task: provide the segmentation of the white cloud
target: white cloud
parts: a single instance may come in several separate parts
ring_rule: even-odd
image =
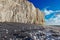
[[[54,10],[56,11],[51,10],[47,10],[47,8],[44,8],[43,11],[45,13],[45,17],[46,15],[50,15],[52,13],[56,13],[54,14],[55,18],[51,17],[48,21],[48,19],[45,19],[46,25],[60,25],[60,10]],[[56,16],[56,14],[57,14],[57,15]]]
[[[60,12],[60,10],[56,10],[55,12]]]
[[[48,15],[55,12],[60,12],[60,10],[52,11],[54,10],[47,10],[47,8],[44,8],[43,11],[45,14],[46,15]]]
[[[59,11],[60,12],[59,10],[54,11],[50,10],[46,10],[44,11],[46,16],[47,15],[48,15],[52,13],[56,13],[53,15],[57,16],[55,18],[51,17],[48,21],[48,19],[46,20],[45,18],[46,24],[47,25],[60,25],[60,14],[56,15]]]
[[[42,11],[46,14],[44,15],[48,15],[54,12],[55,11],[51,10],[44,9],[44,11]]]
[[[57,17],[53,19],[55,23],[59,23],[60,25],[60,15],[57,15]]]
[[[51,18],[50,20],[46,21],[46,25],[60,25],[60,15],[57,15],[56,18]]]

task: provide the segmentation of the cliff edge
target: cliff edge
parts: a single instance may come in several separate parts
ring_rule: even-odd
[[[25,23],[29,23],[33,24],[31,23],[36,24],[44,24],[44,16],[42,12],[37,8],[34,7],[34,5],[26,0],[0,0],[0,22],[14,22]]]

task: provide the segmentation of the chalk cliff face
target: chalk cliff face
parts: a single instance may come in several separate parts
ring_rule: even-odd
[[[40,12],[40,10],[34,7],[32,3],[31,3],[26,0],[0,0],[0,22],[13,22],[26,23],[30,23],[39,24],[43,24],[44,22],[44,18],[43,20],[44,16],[43,18],[43,14],[44,13]]]

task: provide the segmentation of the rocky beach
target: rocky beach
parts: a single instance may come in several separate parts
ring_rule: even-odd
[[[40,25],[30,24],[18,23],[0,23],[0,40],[60,40],[60,30],[59,32],[60,28],[60,27],[57,27],[57,28],[53,26],[45,26],[45,27]]]

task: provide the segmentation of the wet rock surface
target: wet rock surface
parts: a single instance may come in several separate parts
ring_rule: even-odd
[[[0,40],[60,40],[60,31],[56,31],[51,27],[52,28],[47,28],[47,29],[44,27],[40,25],[29,24],[19,23],[0,23]],[[59,28],[60,28],[60,27],[59,26]]]

